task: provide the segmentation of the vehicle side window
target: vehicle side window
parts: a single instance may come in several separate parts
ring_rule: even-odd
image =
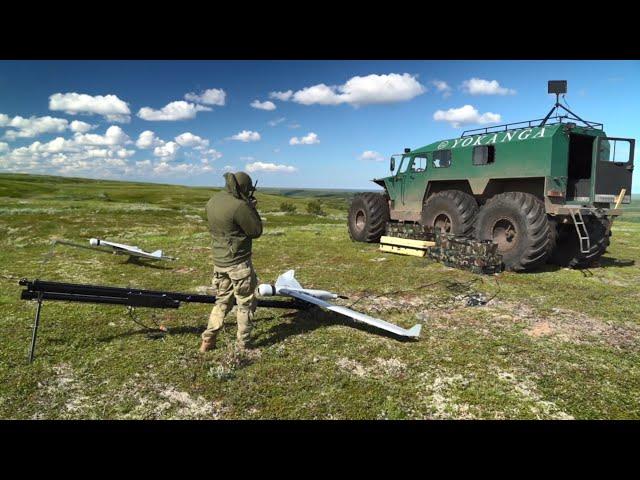
[[[633,147],[630,140],[618,138],[606,138],[601,137],[599,141],[599,145],[598,160],[602,162],[627,163],[632,160],[632,153]]]
[[[433,166],[436,168],[445,168],[451,166],[451,150],[441,150],[433,152]]]
[[[413,172],[422,172],[426,170],[427,162],[427,158],[423,156],[418,156],[414,158],[413,163],[411,168]]]
[[[494,163],[495,159],[495,145],[488,145],[486,146],[477,146],[473,148],[473,154],[472,161],[473,165],[485,165],[489,164]]]

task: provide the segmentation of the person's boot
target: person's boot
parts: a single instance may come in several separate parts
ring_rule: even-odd
[[[255,346],[252,340],[251,339],[243,340],[238,339],[236,342],[237,349],[241,351],[247,351],[254,350]]]
[[[200,353],[205,353],[210,350],[211,350],[215,349],[216,337],[212,337],[208,339],[203,339],[200,347],[199,350]]]

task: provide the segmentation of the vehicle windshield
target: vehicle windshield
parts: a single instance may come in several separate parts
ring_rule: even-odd
[[[403,173],[407,171],[408,167],[411,162],[411,157],[409,156],[402,156],[402,158],[396,160],[397,165],[399,165],[396,173]],[[397,156],[400,157],[400,155]]]

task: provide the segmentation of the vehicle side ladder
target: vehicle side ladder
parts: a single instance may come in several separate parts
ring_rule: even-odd
[[[580,249],[581,253],[589,253],[591,245],[590,244],[590,238],[583,219],[580,208],[570,209],[569,210],[573,220],[580,243]]]

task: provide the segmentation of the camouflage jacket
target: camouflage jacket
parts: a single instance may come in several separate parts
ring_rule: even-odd
[[[226,180],[225,190],[217,193],[207,202],[206,209],[209,228],[213,241],[213,254],[215,266],[226,267],[238,264],[250,258],[252,253],[252,239],[260,237],[262,233],[262,222],[256,209],[246,200],[248,192],[240,192],[237,182],[233,181],[232,176],[225,176]]]

